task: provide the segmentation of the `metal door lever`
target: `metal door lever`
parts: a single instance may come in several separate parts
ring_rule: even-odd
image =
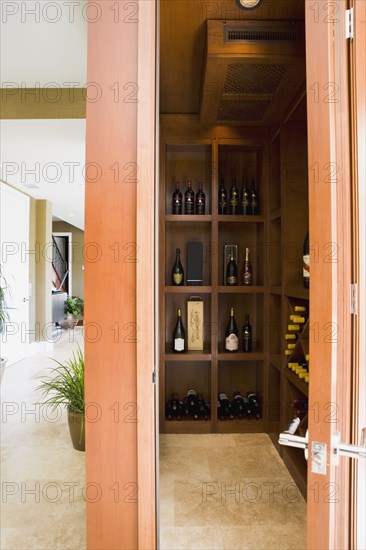
[[[361,434],[361,445],[356,445],[344,443],[340,442],[340,436],[339,432],[333,435],[332,440],[334,460],[334,464],[339,464],[339,456],[345,456],[358,459],[361,458],[366,458],[366,428],[363,428]]]
[[[278,444],[282,445],[297,448],[304,449],[305,458],[308,459],[308,431],[306,431],[305,437],[297,436],[283,432],[279,434]]]

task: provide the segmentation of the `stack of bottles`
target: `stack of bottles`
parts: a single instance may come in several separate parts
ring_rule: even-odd
[[[287,366],[291,370],[296,373],[298,377],[303,380],[307,383],[309,382],[309,369],[308,365],[309,359],[307,359],[301,362],[289,362]],[[310,357],[307,354],[306,358]]]
[[[206,201],[205,194],[203,191],[203,181],[198,182],[198,190],[196,194],[192,188],[192,180],[187,180],[187,188],[183,198],[183,196],[180,190],[180,182],[176,180],[176,188],[172,195],[172,214],[177,215],[182,215],[184,210],[185,215],[205,215],[205,205]]]
[[[223,215],[259,215],[259,201],[256,189],[256,184],[255,179],[252,178],[250,188],[246,177],[243,181],[243,185],[241,191],[237,186],[236,176],[232,177],[232,184],[228,193],[225,187],[225,181],[223,177],[220,178],[220,186],[218,196],[218,214]]]
[[[306,307],[297,305],[294,308],[295,313],[289,315],[289,323],[287,329],[287,333],[285,334],[286,348],[284,354],[289,357],[293,354],[297,344],[299,334],[303,329],[304,325],[306,321]]]
[[[175,419],[178,420],[184,419],[205,420],[209,420],[210,416],[210,403],[204,399],[204,396],[193,389],[189,389],[183,400],[180,400],[178,393],[174,393],[171,398],[166,404],[166,419],[171,420]]]
[[[222,421],[225,420],[232,420],[235,418],[239,419],[246,418],[253,418],[260,419],[261,415],[259,401],[257,396],[253,391],[247,392],[246,397],[237,391],[233,393],[232,400],[230,401],[226,393],[219,393],[217,403],[218,415],[218,419]]]

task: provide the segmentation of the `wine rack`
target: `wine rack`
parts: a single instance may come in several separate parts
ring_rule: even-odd
[[[162,432],[187,433],[264,431],[264,418],[218,421],[216,402],[218,393],[227,390],[229,395],[238,390],[244,392],[255,391],[262,405],[264,398],[265,326],[265,259],[263,250],[266,222],[266,211],[264,185],[260,180],[264,156],[265,141],[261,139],[256,145],[249,145],[241,140],[204,140],[164,141],[162,146],[161,165],[162,196],[160,202],[160,305],[160,427]],[[204,351],[177,353],[172,352],[172,333],[176,320],[177,307],[181,308],[183,324],[187,328],[186,303],[192,295],[199,295],[204,302]],[[240,191],[244,172],[250,180],[255,179],[260,202],[259,215],[218,215],[218,173],[225,178],[225,185],[228,193],[231,185],[231,178],[237,175]],[[164,414],[164,405],[176,391],[182,399],[191,387],[211,401],[211,418],[207,421],[182,419],[178,422],[167,420]],[[184,270],[187,264],[186,246],[189,241],[200,241],[203,245],[203,286],[171,286],[171,273],[177,248],[181,248],[181,260]],[[238,248],[238,266],[239,274],[244,260],[245,248],[248,246],[253,270],[253,284],[249,286],[226,286],[224,278],[224,244],[236,244]],[[203,181],[203,190],[206,196],[206,215],[173,215],[171,199],[175,188],[175,182],[179,181],[183,199],[188,180],[192,180],[192,188],[197,191],[199,181]],[[224,352],[225,331],[230,312],[230,307],[234,307],[239,330],[240,349],[237,353]],[[242,330],[245,314],[249,314],[253,332],[253,351],[247,354],[242,351]]]
[[[309,290],[304,288],[302,278],[302,246],[308,227],[307,151],[305,100],[299,96],[298,103],[284,122],[269,133],[260,129],[248,133],[248,129],[218,127],[202,128],[193,124],[183,128],[163,127],[161,141],[159,200],[159,355],[160,431],[167,433],[230,433],[267,432],[304,495],[306,485],[306,463],[300,452],[278,446],[278,434],[284,430],[295,414],[293,404],[307,398],[309,383],[287,367],[289,362],[304,362],[309,353]],[[204,303],[204,350],[177,354],[172,353],[172,337],[178,307],[182,308],[184,325],[187,329],[186,304],[192,295],[201,297]],[[260,211],[255,215],[218,214],[218,193],[223,176],[228,197],[234,176],[240,192],[245,177],[250,182],[255,179]],[[180,248],[182,265],[186,268],[186,244],[191,241],[203,242],[203,286],[171,286],[171,272],[174,262],[176,248]],[[211,404],[211,414],[209,420],[166,420],[165,404],[176,391],[182,399],[191,388],[204,395]],[[257,394],[262,418],[218,419],[217,398],[220,391],[230,398],[236,390],[244,394],[252,390]],[[173,215],[171,202],[177,180],[183,197],[189,179],[195,192],[201,180],[206,198],[205,215]],[[306,307],[306,322],[301,324],[295,346],[291,346],[291,354],[285,354],[287,347],[285,336],[295,304]],[[224,245],[236,245],[238,249],[238,286],[226,286]],[[239,351],[232,353],[225,351],[225,331],[232,306],[239,331]],[[241,286],[240,273],[246,248],[249,248],[252,271],[252,285]],[[252,350],[249,354],[242,350],[242,327],[247,313],[252,327]],[[297,433],[304,434],[307,427],[307,415],[303,415]]]

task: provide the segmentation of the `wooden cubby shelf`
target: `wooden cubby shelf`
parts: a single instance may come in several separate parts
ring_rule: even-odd
[[[165,221],[171,223],[193,223],[191,222],[198,223],[207,223],[212,221],[212,215],[183,215],[185,214],[179,215],[168,214],[166,215],[165,216]]]
[[[280,371],[282,370],[282,365],[281,356],[280,354],[276,354],[274,355],[270,355],[269,362]]]
[[[164,291],[167,294],[193,294],[197,295],[202,294],[211,294],[212,292],[212,287],[210,286],[165,286]]]
[[[187,362],[185,361],[204,362],[211,361],[212,357],[210,353],[203,351],[204,352],[196,351],[189,351],[182,353],[173,353],[168,350],[165,354],[165,360],[173,362]]]
[[[240,285],[236,286],[226,286],[220,285],[218,288],[218,292],[222,294],[228,293],[229,294],[256,294],[256,293],[260,294],[265,292],[265,287],[263,286],[244,286]]]
[[[265,217],[261,215],[250,215],[246,216],[236,215],[217,215],[217,218],[218,222],[227,223],[264,223],[265,221]]]
[[[240,351],[233,353],[229,352],[219,351],[218,356],[218,361],[235,361],[239,362],[256,361],[264,361],[264,354],[257,352],[251,352],[245,353]]]

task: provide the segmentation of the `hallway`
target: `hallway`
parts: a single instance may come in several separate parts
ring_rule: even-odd
[[[65,361],[76,348],[78,342],[82,347],[82,328],[77,328],[73,331],[65,331],[47,351],[43,348],[26,359],[6,368],[1,385],[2,414],[1,425],[1,479],[2,483],[1,546],[2,550],[49,549],[78,550],[86,549],[85,514],[85,454],[74,450],[70,440],[65,410],[53,413],[37,404],[40,400],[40,394],[34,392],[41,378],[47,376],[47,369],[57,366],[50,358]]]

